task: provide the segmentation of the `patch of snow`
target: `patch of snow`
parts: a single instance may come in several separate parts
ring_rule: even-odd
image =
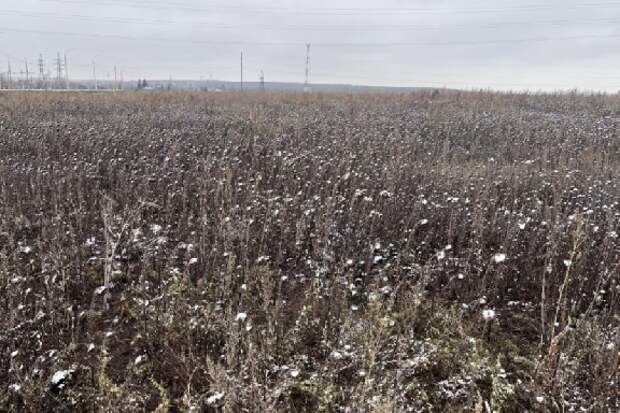
[[[496,316],[496,312],[492,309],[486,309],[482,311],[482,316],[485,321],[489,321],[494,319]]]
[[[51,384],[56,387],[60,388],[64,387],[66,380],[68,380],[74,372],[73,368],[67,370],[60,370],[54,373],[50,381]]]
[[[257,264],[260,264],[268,262],[270,259],[270,257],[268,256],[261,256],[256,260]]]
[[[96,295],[100,295],[106,291],[107,287],[108,286],[99,286],[101,287],[97,287],[94,291],[95,296]]]
[[[220,392],[216,391],[213,395],[209,396],[206,401],[208,405],[214,405],[224,397],[224,392]]]

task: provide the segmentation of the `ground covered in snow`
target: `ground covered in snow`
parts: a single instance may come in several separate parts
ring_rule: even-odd
[[[615,412],[620,410],[620,175],[619,98],[615,96],[537,95],[442,92],[405,95],[219,94],[0,94],[0,411],[413,412]]]

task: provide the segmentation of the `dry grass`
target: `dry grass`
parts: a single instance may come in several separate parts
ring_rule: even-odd
[[[210,94],[0,94],[0,384],[0,411],[202,411],[395,412],[408,411],[549,412],[619,411],[620,307],[620,141],[618,130],[619,97],[612,96],[545,95],[438,92],[406,95]]]

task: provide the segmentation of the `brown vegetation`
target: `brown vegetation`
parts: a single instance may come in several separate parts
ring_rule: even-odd
[[[426,411],[529,412],[620,411],[619,361],[620,343],[620,141],[616,113],[620,113],[620,99],[609,96],[548,95],[542,96],[481,93],[431,92],[406,95],[216,94],[56,94],[0,94],[0,411],[27,411],[418,412]]]

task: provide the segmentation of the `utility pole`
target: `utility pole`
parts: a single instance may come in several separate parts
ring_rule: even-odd
[[[44,88],[45,84],[45,66],[42,54],[40,54],[38,62],[39,70],[39,74],[40,88]]]
[[[11,89],[12,89],[12,72],[10,58],[8,61],[8,88]]]
[[[310,89],[309,85],[310,65],[310,52],[311,44],[307,42],[306,47],[306,57],[305,78],[305,82],[304,91],[309,93]]]
[[[263,91],[265,90],[264,75],[263,69],[262,71],[261,69],[260,76],[260,90]]]
[[[115,64],[114,69],[114,88],[115,90],[118,89],[117,74],[117,67]]]
[[[56,62],[57,80],[57,88],[61,88],[61,82],[63,78],[62,73],[62,63],[63,65],[60,55],[59,51],[57,54]]]
[[[30,82],[29,73],[28,62],[26,58],[24,59],[25,69],[25,75],[26,79],[25,88],[29,89],[30,87]]]
[[[243,52],[241,52],[241,56],[240,73],[240,88],[242,92],[243,90]]]
[[[95,86],[95,90],[98,90],[98,85],[96,71],[96,65],[94,61],[92,62],[93,72],[93,77]]]
[[[68,67],[67,56],[65,52],[64,57],[64,62],[65,80],[65,88],[68,89],[70,81],[69,80],[69,69]]]

